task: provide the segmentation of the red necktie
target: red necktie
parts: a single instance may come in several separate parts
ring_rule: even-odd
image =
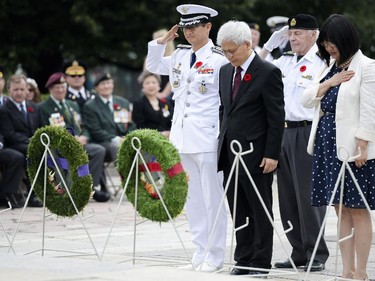
[[[234,100],[237,94],[239,86],[241,82],[241,75],[242,69],[239,65],[237,68],[236,66],[236,71],[233,85],[232,96],[232,100]]]

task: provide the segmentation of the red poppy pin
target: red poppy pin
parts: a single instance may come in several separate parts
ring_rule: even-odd
[[[166,103],[167,102],[166,98],[162,98],[159,100],[163,103]]]
[[[248,72],[246,75],[245,73],[243,80],[247,82],[251,80],[252,78],[252,77]]]
[[[119,104],[115,103],[113,105],[113,109],[115,110],[119,110],[120,108]]]
[[[29,106],[28,108],[27,106],[27,111],[30,113],[34,112],[34,111],[33,107]]]
[[[306,71],[306,66],[304,65],[300,67],[300,72],[302,72]]]
[[[200,61],[199,61],[195,63],[195,68],[199,68],[204,64]]]

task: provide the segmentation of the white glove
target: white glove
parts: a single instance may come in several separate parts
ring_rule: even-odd
[[[279,30],[274,32],[269,39],[263,46],[267,51],[272,52],[272,50],[282,45],[285,41],[289,40],[288,35],[288,26],[284,26],[283,28]]]

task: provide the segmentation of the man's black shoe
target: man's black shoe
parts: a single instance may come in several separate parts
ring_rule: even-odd
[[[101,191],[95,190],[94,194],[93,195],[93,199],[97,201],[98,202],[107,202],[110,198],[110,196],[108,192]]]
[[[233,268],[231,272],[230,271],[230,275],[245,275],[249,274],[250,270],[245,269]]]
[[[268,272],[264,272],[260,271],[250,270],[249,275],[252,275],[254,277],[262,278],[266,279],[267,277]],[[264,275],[262,276],[257,276],[259,275]]]
[[[290,261],[288,260],[281,262],[276,262],[274,265],[274,267],[279,268],[293,268],[293,267]],[[294,261],[296,267],[303,266],[305,266],[305,263],[301,262],[298,262]]]
[[[31,207],[43,207],[43,203],[35,196],[31,196],[28,202],[28,206]]]
[[[319,261],[315,260],[314,260],[311,266],[310,272],[323,271],[325,268],[325,264]],[[311,262],[307,262],[305,266],[304,271],[307,271],[308,269],[309,263]]]

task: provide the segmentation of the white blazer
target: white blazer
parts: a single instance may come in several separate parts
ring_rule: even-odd
[[[358,154],[357,145],[357,140],[360,139],[368,141],[368,159],[375,159],[375,61],[365,56],[358,50],[348,68],[348,70],[352,70],[356,73],[349,81],[342,83],[339,89],[336,107],[336,142],[338,158],[343,161],[352,157]],[[307,149],[308,153],[312,155],[318,122],[323,113],[320,108],[320,102],[322,97],[318,98],[317,95],[320,84],[319,81],[326,76],[335,61],[333,61],[329,67],[325,66],[321,69],[321,73],[316,80],[314,80],[310,87],[305,90],[301,97],[301,103],[306,107],[310,108],[315,107],[313,122]],[[347,149],[349,155],[345,154],[342,147]]]

